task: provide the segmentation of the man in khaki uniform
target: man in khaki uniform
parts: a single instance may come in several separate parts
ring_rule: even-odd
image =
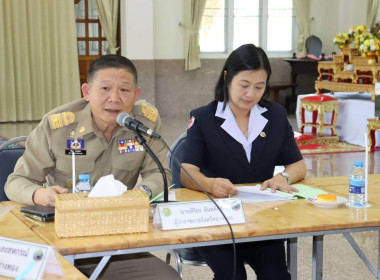
[[[113,174],[116,179],[122,182],[130,189],[134,187],[140,173],[143,177],[141,184],[149,187],[154,197],[163,190],[163,178],[156,163],[135,139],[134,132],[126,127],[115,126],[111,140],[109,142],[101,131],[92,120],[90,104],[84,98],[59,107],[48,113],[28,137],[25,153],[18,162],[13,173],[8,179],[5,189],[8,198],[19,203],[28,204],[54,205],[54,200],[43,200],[39,203],[32,199],[33,193],[43,186],[52,186],[55,192],[60,193],[67,192],[67,187],[71,187],[72,167],[72,156],[69,152],[74,141],[84,146],[78,149],[75,158],[76,174],[88,173],[93,186],[102,176]],[[145,102],[137,101],[134,106],[130,115],[159,133],[162,129],[162,124],[155,107]],[[146,137],[148,145],[166,168],[167,178],[171,178],[171,174],[167,167],[167,150],[161,141]],[[142,111],[152,111],[157,112],[151,117]],[[58,188],[54,186],[60,186],[65,188]]]
[[[157,109],[145,101],[137,101],[142,89],[137,86],[137,72],[135,67],[129,59],[116,55],[106,55],[96,60],[91,64],[88,75],[88,82],[82,85],[83,98],[59,107],[48,113],[27,138],[25,152],[16,164],[14,172],[10,175],[5,186],[5,192],[9,199],[23,204],[50,205],[55,205],[55,194],[60,193],[67,193],[71,186],[72,178],[72,151],[75,151],[76,174],[89,173],[92,186],[103,176],[113,174],[116,179],[122,182],[130,189],[135,187],[143,189],[151,198],[163,191],[163,180],[162,175],[156,163],[142,145],[136,141],[134,132],[126,127],[120,127],[117,123],[117,116],[124,111],[158,133],[162,132],[162,124]],[[139,254],[135,255],[112,257],[109,265],[102,275],[102,279],[181,279],[174,269],[150,254]],[[147,138],[147,144],[162,163],[168,179],[168,185],[171,181],[171,173],[168,167],[166,158],[167,150],[164,144],[158,139]],[[85,265],[82,261],[75,264],[86,273],[90,273],[99,260],[85,260]],[[136,186],[140,174],[143,180]]]

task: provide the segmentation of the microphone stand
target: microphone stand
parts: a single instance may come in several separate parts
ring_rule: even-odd
[[[155,161],[157,164],[161,172],[163,178],[164,188],[164,202],[168,202],[168,189],[167,178],[166,173],[160,161],[150,148],[146,143],[146,139],[142,136],[140,131],[137,129],[136,128],[135,133],[136,138],[140,144],[144,147]]]

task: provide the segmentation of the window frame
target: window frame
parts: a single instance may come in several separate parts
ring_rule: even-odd
[[[86,53],[84,54],[79,54],[79,47],[78,50],[78,56],[81,57],[99,57],[103,55],[103,42],[107,42],[107,40],[104,35],[103,37],[103,32],[99,18],[95,19],[90,19],[89,16],[89,5],[88,0],[79,0],[74,4],[78,4],[80,1],[84,1],[85,17],[84,19],[80,19],[76,18],[76,24],[80,23],[84,24],[85,28],[85,36],[80,38],[77,34],[77,42],[83,42],[85,43]],[[90,37],[90,33],[89,35],[90,30],[89,25],[91,24],[97,24],[98,28],[98,36],[94,37]],[[96,54],[91,54],[89,53],[90,49],[90,42],[97,42],[98,46],[98,53]]]
[[[297,43],[298,33],[299,33],[293,8],[292,19],[292,51],[267,51],[267,31],[263,32],[263,30],[267,30],[268,6],[268,0],[259,0],[259,4],[260,14],[265,16],[261,16],[259,37],[260,47],[262,47],[269,57],[292,57],[293,53],[297,53]],[[223,52],[200,52],[200,58],[206,59],[209,58],[226,58],[233,50],[233,45],[234,13],[234,0],[224,0],[226,9],[225,26],[224,30],[225,32],[225,45],[227,48],[227,50]]]

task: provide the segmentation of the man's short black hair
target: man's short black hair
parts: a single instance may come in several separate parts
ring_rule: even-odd
[[[137,86],[138,77],[136,68],[134,64],[127,58],[123,56],[112,54],[108,55],[105,55],[93,61],[90,66],[87,77],[87,83],[91,83],[94,79],[95,76],[97,72],[98,71],[103,69],[112,68],[124,69],[129,72],[134,76],[135,83]]]

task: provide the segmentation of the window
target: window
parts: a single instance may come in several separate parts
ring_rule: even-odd
[[[200,46],[202,57],[211,56],[214,54],[228,54],[234,49],[243,44],[252,43],[263,48],[269,56],[290,56],[296,50],[296,35],[294,31],[296,30],[295,18],[293,12],[292,0],[207,0],[205,9],[200,28]]]
[[[107,54],[108,50],[108,43],[106,39],[103,31],[101,27],[96,6],[94,0],[79,0],[75,6],[76,18],[77,36],[77,40],[78,52],[79,56],[99,56]]]
[[[77,33],[78,60],[79,66],[80,78],[81,84],[87,81],[87,75],[91,62],[101,56],[109,53],[109,44],[105,37],[99,18],[95,0],[74,0],[75,6],[76,25]],[[120,43],[120,27],[119,25],[120,21],[118,21],[118,25],[117,42]]]

